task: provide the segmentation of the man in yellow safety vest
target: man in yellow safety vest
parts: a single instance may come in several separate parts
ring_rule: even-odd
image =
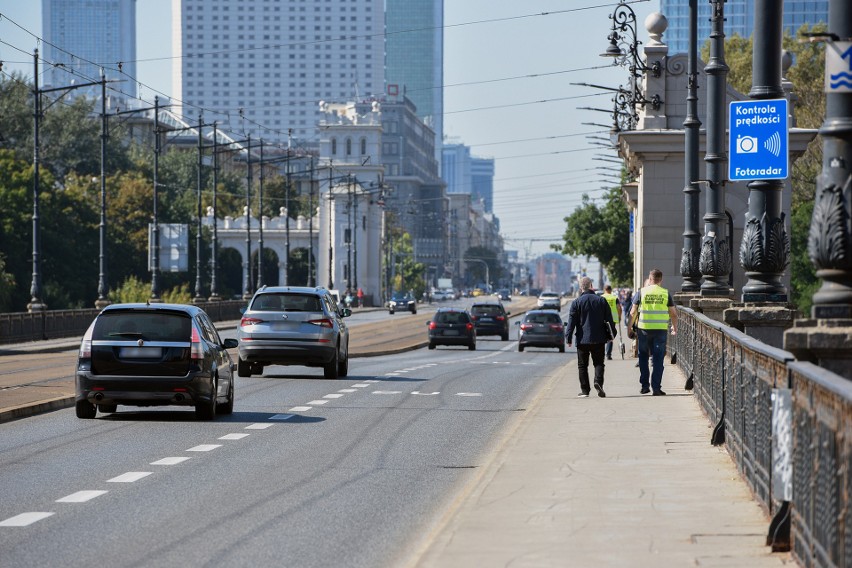
[[[608,302],[613,317],[613,321],[617,331],[619,326],[619,317],[620,309],[617,296],[612,293],[612,286],[608,284],[604,288],[605,293],[601,295]],[[607,342],[605,350],[606,358],[608,360],[612,360],[613,339]]]
[[[670,323],[672,334],[677,332],[677,315],[671,293],[660,285],[663,277],[662,272],[657,269],[652,269],[649,274],[650,283],[634,295],[628,326],[637,321],[637,336],[641,394],[646,394],[652,391],[654,396],[665,395],[661,388],[661,384],[668,332]],[[649,369],[649,356],[653,366],[653,374]]]

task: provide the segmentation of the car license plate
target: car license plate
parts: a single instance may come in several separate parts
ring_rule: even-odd
[[[120,357],[125,358],[157,358],[161,357],[161,348],[157,347],[122,347],[120,350]]]
[[[493,318],[481,318],[481,321],[484,322],[492,322],[493,320]]]
[[[459,334],[458,330],[457,330],[447,329],[449,330],[444,330],[444,335],[447,336],[456,336]]]

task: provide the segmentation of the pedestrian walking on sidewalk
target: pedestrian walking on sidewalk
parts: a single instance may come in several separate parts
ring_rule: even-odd
[[[651,269],[647,283],[634,297],[628,325],[637,322],[637,339],[640,376],[640,394],[646,394],[653,391],[653,396],[666,395],[661,386],[669,324],[673,333],[677,332],[677,315],[671,293],[661,286],[663,275],[659,269]],[[653,373],[649,368],[649,357],[652,363]]]
[[[614,323],[617,331],[618,331],[620,307],[618,297],[613,294],[611,285],[607,284],[604,288],[604,294],[601,296],[606,300],[610,307]],[[614,338],[606,343],[605,352],[607,360],[612,360],[612,353]]]
[[[609,304],[603,297],[597,295],[592,288],[592,280],[588,277],[584,277],[580,279],[580,295],[570,304],[568,324],[566,334],[566,342],[569,348],[572,344],[572,338],[576,333],[576,342],[578,358],[578,372],[581,391],[578,396],[587,398],[591,390],[589,379],[589,358],[591,357],[595,372],[594,385],[599,397],[605,397],[604,385],[605,355],[605,343],[615,336],[615,326]]]

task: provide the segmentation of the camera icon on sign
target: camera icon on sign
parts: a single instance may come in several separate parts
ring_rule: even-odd
[[[738,154],[757,153],[758,149],[758,141],[756,137],[750,136],[742,136],[737,136],[736,143],[736,153]]]

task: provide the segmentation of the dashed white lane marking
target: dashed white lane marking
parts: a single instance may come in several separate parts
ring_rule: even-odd
[[[202,444],[197,446],[190,448],[184,451],[201,452],[206,452],[211,451],[222,446],[218,444]]]
[[[414,395],[428,396],[432,396],[440,394],[440,391],[428,393],[422,393],[418,391],[412,391],[411,394]]]
[[[268,428],[272,426],[272,424],[264,423],[254,423],[254,424],[247,425],[245,429],[255,429],[260,430]]]
[[[83,503],[107,493],[107,490],[86,490],[82,491],[79,491],[57,500],[56,502],[73,503]]]
[[[343,397],[343,394],[338,394],[334,393],[332,394],[328,394],[323,397],[325,399],[337,399]]]
[[[328,400],[314,400],[307,403],[305,404],[310,405],[322,405],[326,404],[330,401]]]
[[[126,473],[108,480],[106,482],[117,483],[132,483],[137,481],[152,474],[154,472],[128,472]]]
[[[150,465],[175,465],[191,459],[190,457],[167,457],[150,463]]]
[[[368,384],[358,383],[360,384],[353,384],[352,387],[355,388],[365,388],[371,386]]]
[[[291,409],[290,407],[289,412],[306,412],[312,409],[314,407],[308,406],[297,406],[292,408]]]
[[[50,512],[29,512],[20,514],[0,522],[0,527],[24,527],[51,516],[56,513]]]
[[[380,390],[378,391],[373,391],[372,395],[373,394],[384,395],[401,394],[403,392],[401,391],[388,391]]]
[[[400,375],[402,373],[400,372],[388,372],[390,373],[385,373],[384,376],[391,377],[395,377]]]
[[[294,417],[294,415],[292,414],[277,414],[272,416],[268,419],[273,420],[288,420]]]
[[[244,438],[250,435],[251,434],[243,433],[232,433],[220,437],[217,439],[224,440],[239,440]]]
[[[365,383],[372,384],[380,382],[379,380],[375,379],[372,379],[363,381]]]
[[[472,397],[477,397],[482,396],[482,393],[471,393],[464,392],[460,393],[456,393],[457,396]]]
[[[358,392],[356,391],[358,390],[349,388],[350,389],[341,389],[337,392],[343,393],[347,393]]]

